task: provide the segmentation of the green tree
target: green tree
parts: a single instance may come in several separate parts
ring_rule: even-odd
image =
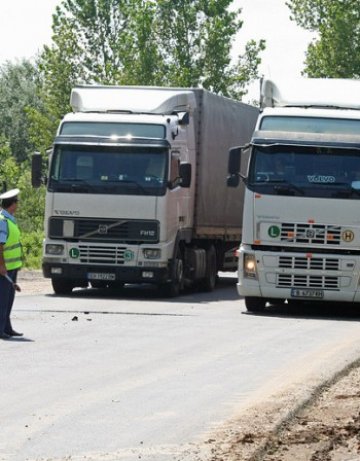
[[[307,52],[304,73],[310,77],[356,78],[360,78],[360,9],[359,0],[288,0],[287,4],[291,11],[293,20],[306,29],[317,33],[317,38],[310,43]]]
[[[25,266],[35,268],[40,268],[41,252],[43,234],[44,187],[34,190],[31,186],[30,170],[28,162],[17,162],[10,149],[10,144],[5,137],[0,137],[0,190],[16,188],[20,188],[20,203],[16,216],[22,232],[22,241],[25,259]]]
[[[19,162],[29,158],[30,153],[34,150],[34,146],[29,137],[29,120],[27,114],[28,108],[39,109],[41,104],[37,91],[38,85],[38,72],[36,66],[29,61],[25,60],[14,64],[9,61],[0,67],[0,134],[7,138],[12,154]]]
[[[237,32],[241,29],[240,10],[229,11],[233,0],[117,0],[63,0],[53,16],[53,45],[45,47],[38,64],[42,85],[40,92],[43,108],[30,111],[32,124],[31,139],[37,150],[44,152],[51,144],[59,119],[70,110],[69,103],[71,88],[77,83],[195,87],[201,86],[214,92],[240,99],[246,92],[246,87],[251,80],[257,77],[260,53],[265,47],[264,41],[247,43],[245,52],[233,63],[231,59],[231,48]]]
[[[262,39],[258,44],[254,41],[247,43],[244,55],[238,56],[236,64],[232,63],[231,52],[233,42],[243,23],[240,19],[241,10],[229,11],[233,0],[158,0],[159,36],[165,57],[166,74],[164,84],[183,87],[194,87],[201,86],[216,93],[241,99],[246,93],[246,87],[251,80],[257,77],[257,68],[260,62],[259,54],[265,47],[265,43]],[[248,73],[249,67],[256,69],[256,72]]]
[[[0,191],[8,189],[16,188],[20,174],[20,166],[19,166],[11,152],[10,143],[5,136],[0,136]]]

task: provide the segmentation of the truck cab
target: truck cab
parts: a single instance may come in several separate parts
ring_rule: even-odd
[[[239,251],[239,268],[238,293],[244,297],[248,311],[262,311],[268,303],[334,301],[359,302],[360,258],[360,221],[358,215],[360,200],[360,117],[359,82],[343,80],[304,79],[289,86],[266,80],[262,88],[262,109],[248,149],[250,153],[247,174],[244,180],[246,186],[243,218],[244,228],[242,241]],[[233,152],[233,156],[240,156],[240,150]]]
[[[60,123],[49,159],[45,215],[45,236],[43,256],[43,270],[45,277],[51,278],[55,294],[69,294],[75,287],[119,287],[128,283],[149,283],[159,286],[168,296],[176,296],[188,285],[197,284],[207,291],[215,288],[218,270],[236,270],[236,261],[232,253],[240,241],[241,229],[241,217],[232,215],[232,207],[244,190],[229,192],[225,185],[226,161],[222,154],[233,144],[249,139],[254,127],[258,111],[251,106],[216,95],[201,89],[183,89],[140,87],[82,86],[73,89],[71,96],[72,113],[67,114]],[[239,128],[229,123],[237,113],[243,121]]]

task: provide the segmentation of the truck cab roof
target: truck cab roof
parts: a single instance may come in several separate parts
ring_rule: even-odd
[[[196,101],[194,91],[190,89],[184,89],[153,87],[99,86],[90,85],[76,86],[72,91],[70,102],[74,112],[118,112],[141,113],[168,114],[181,111],[192,111],[196,106]]]
[[[269,107],[284,107],[288,106],[305,107],[351,108],[356,109],[360,109],[360,79],[315,78],[300,78],[296,79],[285,79],[277,81],[265,78],[262,82],[261,89],[260,104],[262,108]]]

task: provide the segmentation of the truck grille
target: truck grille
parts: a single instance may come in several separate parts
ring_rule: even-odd
[[[335,258],[310,258],[295,256],[279,256],[279,268],[298,269],[324,270],[331,271],[329,270],[338,271],[339,269],[339,260]]]
[[[79,258],[80,262],[86,264],[96,264],[119,265],[124,264],[125,260],[125,256],[124,255],[126,251],[126,247],[117,247],[99,246],[79,245],[78,250],[79,248],[80,253]]]
[[[339,245],[341,238],[341,226],[325,225],[300,223],[283,223],[281,226],[281,233],[280,237],[282,241],[290,243],[311,244],[324,244]]]
[[[145,220],[109,219],[69,218],[71,219],[52,217],[49,224],[49,236],[53,239],[73,239],[97,241],[105,241],[128,242],[140,243],[144,242],[155,243],[159,242],[159,222],[154,220]]]
[[[278,274],[277,287],[282,288],[286,287],[289,288],[313,288],[332,289],[334,290],[339,289],[339,278],[335,276],[309,275],[287,274]]]

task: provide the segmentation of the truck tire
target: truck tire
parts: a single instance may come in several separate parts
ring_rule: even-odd
[[[184,264],[183,257],[180,250],[178,250],[177,255],[174,261],[173,266],[173,274],[171,282],[169,282],[162,286],[167,297],[176,297],[180,294],[184,287]]]
[[[69,294],[71,293],[74,286],[72,281],[67,279],[61,279],[53,278],[55,279],[51,279],[53,289],[56,295],[64,295]]]
[[[204,291],[209,292],[213,291],[216,285],[217,279],[217,260],[215,247],[212,244],[206,251],[206,273],[205,277],[201,282],[201,287]]]
[[[247,311],[252,312],[260,312],[264,311],[266,303],[266,299],[259,297],[245,297],[245,304]]]

